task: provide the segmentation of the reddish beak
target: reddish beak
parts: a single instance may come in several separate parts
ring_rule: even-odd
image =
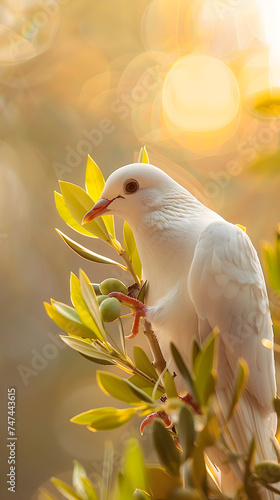
[[[109,200],[102,198],[93,206],[93,207],[90,211],[86,213],[82,220],[82,224],[84,224],[98,217],[103,215],[107,210],[107,208],[113,200]]]

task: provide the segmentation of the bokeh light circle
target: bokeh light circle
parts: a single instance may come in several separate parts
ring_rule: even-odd
[[[168,119],[176,126],[186,131],[199,132],[206,132],[220,129],[224,127],[234,119],[238,112],[240,101],[240,94],[237,81],[232,71],[221,61],[212,57],[204,55],[191,55],[179,59],[172,67],[167,75],[163,88],[163,107]]]

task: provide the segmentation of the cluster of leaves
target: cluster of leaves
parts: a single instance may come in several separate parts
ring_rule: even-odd
[[[173,356],[182,377],[199,406],[192,403],[192,399],[183,400],[178,397],[173,376],[166,370],[162,377],[162,384],[160,384],[153,366],[141,347],[135,346],[134,355],[138,369],[150,379],[149,383],[137,375],[125,379],[100,370],[97,375],[100,388],[108,395],[130,405],[126,408],[118,409],[112,407],[92,409],[73,418],[72,422],[86,426],[91,430],[96,431],[113,429],[124,424],[136,414],[143,417],[161,411],[176,425],[168,429],[158,418],[153,421],[153,441],[161,465],[146,465],[137,439],[129,440],[124,450],[123,463],[118,472],[117,481],[113,481],[113,466],[112,451],[108,454],[108,445],[106,453],[106,469],[97,491],[90,482],[82,466],[75,461],[72,487],[57,479],[52,480],[57,489],[69,500],[130,500],[134,498],[141,500],[168,500],[187,499],[206,500],[210,498],[229,500],[221,493],[216,469],[208,459],[206,453],[209,446],[217,446],[224,451],[230,461],[243,458],[235,455],[227,446],[213,409],[213,400],[216,382],[216,374],[218,333],[215,329],[201,350],[197,344],[193,344],[193,368],[191,373],[186,366],[177,348],[172,344]],[[269,461],[254,464],[254,442],[252,442],[248,457],[243,457],[245,464],[244,482],[234,499],[245,498],[261,500],[260,484],[276,492],[272,484],[280,480],[280,465]],[[231,406],[228,416],[227,424],[237,405],[248,375],[248,369],[244,360],[239,359]],[[57,500],[55,496],[44,491],[47,500]],[[157,399],[164,393],[167,397],[163,403]]]
[[[130,375],[127,379],[105,371],[97,371],[98,386],[106,394],[125,403],[125,407],[120,409],[115,407],[95,408],[73,417],[72,422],[85,426],[92,431],[106,431],[122,426],[136,415],[145,419],[146,424],[153,423],[153,441],[161,465],[152,466],[145,464],[137,439],[130,440],[126,445],[123,462],[116,482],[112,481],[113,465],[111,447],[107,446],[105,456],[106,467],[97,493],[80,463],[74,461],[73,488],[56,478],[51,479],[58,490],[67,500],[130,500],[134,498],[145,500],[207,499],[212,498],[227,500],[220,489],[216,469],[206,456],[207,448],[214,445],[222,449],[229,461],[244,460],[245,464],[244,482],[234,498],[261,499],[260,485],[277,492],[272,485],[280,480],[280,464],[267,461],[255,465],[253,440],[247,457],[236,456],[227,446],[223,433],[236,408],[248,375],[248,369],[244,360],[239,359],[232,398],[232,402],[224,429],[219,426],[213,407],[216,379],[218,333],[215,329],[202,348],[195,342],[193,346],[193,367],[189,370],[175,345],[171,346],[172,356],[189,392],[185,401],[178,396],[174,379],[166,367],[159,375],[143,349],[135,344],[132,361],[128,355],[121,316],[117,318],[118,336],[108,331],[101,313],[97,295],[99,291],[81,269],[79,276],[71,275],[70,285],[72,306],[53,300],[45,305],[48,315],[68,334],[61,337],[69,346],[91,361],[100,365],[115,365]],[[61,183],[61,194],[56,193],[56,205],[61,216],[71,228],[91,238],[99,238],[116,251],[123,264],[89,250],[59,231],[67,245],[82,257],[97,263],[117,265],[130,274],[140,294],[138,298],[143,301],[146,286],[141,281],[141,264],[132,232],[126,221],[123,227],[124,248],[116,238],[113,217],[109,214],[81,226],[83,217],[100,197],[105,181],[97,165],[89,157],[86,172],[86,190],[65,182]],[[148,163],[146,150],[142,149],[139,160]],[[278,237],[275,259],[279,267],[279,241]],[[57,500],[52,494],[43,492],[47,500]],[[172,425],[166,427],[158,416]],[[277,399],[274,406],[280,409],[280,405]]]
[[[100,197],[105,185],[105,180],[100,170],[92,158],[88,155],[85,184],[86,190],[69,182],[60,181],[61,194],[55,191],[55,201],[58,212],[67,225],[79,233],[91,238],[97,238],[104,242],[116,251],[116,253],[122,258],[123,263],[114,260],[94,252],[76,242],[57,229],[57,231],[70,248],[83,258],[93,262],[105,264],[113,264],[130,273],[135,283],[140,284],[141,280],[142,269],[140,260],[132,231],[127,222],[124,222],[123,231],[124,248],[116,238],[115,231],[114,217],[108,214],[86,223],[82,226],[82,220],[85,214],[92,208],[94,204]],[[142,162],[148,161],[144,147],[140,154],[140,158]]]

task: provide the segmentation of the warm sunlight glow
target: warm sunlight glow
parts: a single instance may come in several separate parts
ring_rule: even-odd
[[[251,85],[256,85],[259,87],[252,92],[247,92],[246,103],[249,110],[258,117],[280,116],[280,32],[279,28],[280,16],[280,4],[279,0],[258,0],[259,14],[259,24],[257,37],[266,43],[268,48],[267,57],[267,67],[259,72],[256,79],[251,80]]]
[[[259,0],[260,7],[261,11],[261,17],[263,21],[264,31],[264,35],[265,41],[269,44],[270,48],[270,83],[271,87],[276,85],[280,85],[280,32],[279,28],[280,18],[280,4],[279,0]]]
[[[191,55],[181,58],[176,62],[167,75],[163,90],[163,106],[168,119],[176,126],[186,131],[205,132],[221,129],[235,118],[238,111],[240,98],[238,85],[235,77],[231,70],[222,62],[212,57],[201,55]]]

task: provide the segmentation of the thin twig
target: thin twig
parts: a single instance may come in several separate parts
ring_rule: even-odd
[[[153,361],[153,365],[156,371],[159,376],[161,375],[166,366],[166,362],[164,358],[158,342],[156,337],[152,329],[152,325],[146,320],[144,320],[144,335],[145,335],[147,339],[154,359]]]

